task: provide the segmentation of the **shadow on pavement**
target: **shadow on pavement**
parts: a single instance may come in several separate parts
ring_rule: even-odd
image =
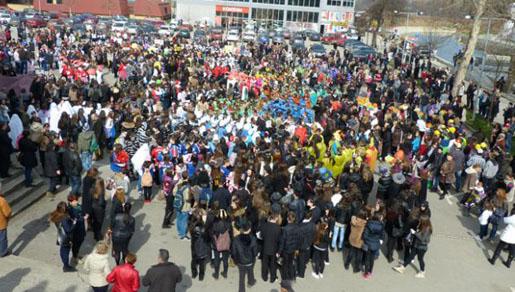
[[[136,228],[135,233],[131,240],[130,245],[130,251],[134,252],[138,252],[141,247],[149,240],[150,236],[150,224],[144,224],[144,218],[147,216],[144,214],[138,214],[135,218],[136,224]]]
[[[182,274],[182,280],[177,286],[177,287],[176,291],[178,292],[187,291],[192,285],[192,278],[187,274],[186,273],[186,268],[182,266],[179,266],[179,268]]]
[[[23,226],[23,230],[15,240],[11,244],[9,248],[11,249],[14,255],[19,255],[38,234],[43,232],[48,229],[49,225],[48,218],[48,214],[44,214],[43,216],[37,219],[33,220],[29,222]]]
[[[24,276],[25,276],[32,270],[29,268],[18,268],[1,277],[0,278],[1,287],[0,290],[3,291],[13,291],[19,284]]]

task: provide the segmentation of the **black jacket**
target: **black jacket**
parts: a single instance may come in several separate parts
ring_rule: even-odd
[[[301,250],[306,250],[310,248],[313,243],[315,235],[316,229],[316,224],[312,221],[308,221],[310,222],[303,222],[299,224],[299,231],[301,240],[300,247]]]
[[[68,150],[64,150],[66,151],[63,154],[63,161],[64,173],[69,176],[80,176],[83,168],[81,160],[79,154],[76,152]]]
[[[219,205],[220,209],[229,210],[231,202],[231,193],[224,187],[219,187],[213,194],[212,202],[219,202]]]
[[[263,241],[263,255],[274,255],[278,252],[281,235],[281,226],[276,223],[269,222],[265,222],[261,228],[261,237]]]
[[[282,234],[280,243],[279,248],[279,252],[280,254],[285,253],[290,254],[295,252],[299,248],[301,240],[300,241],[299,226],[298,224],[292,224],[290,223],[282,228]]]
[[[375,251],[379,250],[381,243],[380,245],[380,240],[384,240],[384,226],[382,222],[373,220],[369,220],[366,225],[364,230],[363,237],[364,242],[367,246],[369,250],[374,251]]]
[[[231,247],[231,253],[232,257],[237,265],[245,265],[245,266],[253,264],[257,255],[257,242],[255,237],[251,234],[240,234],[235,238]]]
[[[114,219],[113,221],[112,230],[112,235],[113,239],[124,239],[129,240],[132,236],[135,230],[135,221],[134,217],[131,216],[126,214],[117,214]]]
[[[21,165],[27,167],[36,167],[37,165],[36,151],[38,150],[38,147],[36,143],[35,143],[27,137],[23,137],[19,142],[18,147],[20,152],[19,156],[20,155],[18,159]]]
[[[45,176],[50,177],[56,177],[58,176],[57,172],[59,169],[58,159],[57,154],[55,151],[47,151],[44,156],[45,160],[44,170]]]
[[[341,224],[345,224],[345,225],[349,223],[352,215],[352,211],[350,206],[345,207],[343,206],[337,206],[335,210],[335,222],[337,222]]]
[[[191,235],[191,246],[192,258],[197,259],[204,259],[210,257],[210,240],[207,232],[204,226],[198,225],[193,227],[190,231]]]
[[[143,286],[149,286],[148,292],[175,292],[177,283],[182,282],[182,275],[179,268],[175,264],[168,262],[162,263],[152,266],[147,272],[142,281]]]

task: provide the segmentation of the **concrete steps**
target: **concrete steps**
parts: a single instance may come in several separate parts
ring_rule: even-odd
[[[2,188],[1,190],[12,209],[12,216],[15,216],[32,205],[44,196],[47,189],[47,183],[44,177],[40,177],[37,172],[37,170],[33,170],[33,183],[34,187],[25,188],[23,169],[17,168],[12,168],[10,172],[11,176],[2,180]]]

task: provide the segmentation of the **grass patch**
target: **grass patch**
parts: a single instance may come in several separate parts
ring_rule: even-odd
[[[492,130],[492,125],[490,122],[478,115],[476,115],[474,119],[473,116],[472,112],[468,111],[466,111],[466,124],[472,129],[477,132],[482,133],[483,137],[488,138],[491,136]]]

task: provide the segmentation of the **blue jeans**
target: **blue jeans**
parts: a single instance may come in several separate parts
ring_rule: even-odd
[[[456,181],[455,183],[456,191],[459,192],[461,191],[462,175],[462,171],[457,171],[455,174]]]
[[[338,241],[338,247],[339,249],[343,249],[344,238],[345,230],[345,226],[339,226],[336,224],[335,223],[333,230],[332,241],[331,246],[333,249],[336,248],[336,245]],[[339,237],[339,241],[338,239]]]
[[[498,224],[492,224],[492,229],[490,233],[489,238],[490,240],[494,240],[495,239],[498,227]],[[487,227],[488,229],[488,224]]]
[[[177,212],[177,221],[176,219],[177,230],[179,237],[182,238],[186,236],[187,234],[187,230],[189,214],[188,212],[178,211]]]
[[[80,195],[81,179],[81,177],[79,176],[70,176],[71,192],[73,194]]]
[[[71,247],[66,247],[62,245],[60,247],[60,251],[59,251],[62,262],[64,267],[70,267],[69,262],[69,256],[71,249]]]
[[[89,152],[83,152],[80,154],[81,162],[82,160],[82,165],[84,170],[87,171],[92,167],[92,154]]]
[[[5,256],[8,250],[7,230],[8,229],[3,229],[5,230],[0,230],[0,257],[1,257]]]
[[[24,169],[25,181],[25,186],[29,186],[31,185],[33,180],[32,179],[32,167],[28,166],[27,165]]]

